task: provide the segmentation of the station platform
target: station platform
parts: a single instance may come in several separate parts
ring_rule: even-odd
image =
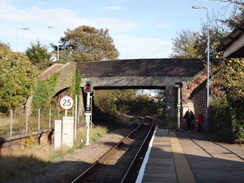
[[[195,131],[190,132],[180,131],[171,131],[160,129],[154,131],[153,137],[150,142],[149,147],[142,165],[136,183],[157,183],[161,182],[176,183],[244,183],[244,145],[230,144],[218,142],[212,138],[209,134],[195,132]]]

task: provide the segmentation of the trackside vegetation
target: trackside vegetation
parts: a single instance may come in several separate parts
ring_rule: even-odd
[[[1,157],[0,167],[5,167],[0,170],[0,183],[11,181],[18,179],[18,177],[22,177],[22,174],[26,174],[26,169],[30,173],[35,173],[37,169],[55,161],[61,159],[66,155],[74,153],[75,149],[79,147],[84,147],[85,145],[86,134],[85,130],[77,131],[77,139],[74,143],[74,147],[71,148],[63,147],[57,150],[54,150],[53,145],[48,144],[40,146],[34,142],[34,138],[31,136],[27,139],[20,145],[20,149],[17,151],[13,151],[11,155],[6,157]],[[95,142],[99,140],[103,136],[109,132],[108,128],[100,126],[94,126],[91,135],[91,142]]]

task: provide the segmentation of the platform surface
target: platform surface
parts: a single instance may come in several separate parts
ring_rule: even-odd
[[[244,145],[230,144],[218,142],[208,134],[195,132],[184,132],[186,131],[178,132],[170,131],[162,129],[155,130],[155,132],[149,146],[148,151],[137,179],[137,183],[157,183],[161,182],[176,183],[244,183]]]

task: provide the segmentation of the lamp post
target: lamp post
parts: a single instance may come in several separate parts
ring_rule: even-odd
[[[178,108],[177,113],[177,121],[178,125],[176,126],[178,126],[178,130],[180,130],[180,121],[181,107],[181,89],[183,85],[181,84],[183,83],[175,83],[175,88],[177,88],[177,110]]]
[[[57,60],[59,60],[59,43],[57,41]],[[59,40],[58,36],[58,32],[57,28],[50,26],[47,27],[50,28],[56,29],[57,36],[57,40]]]
[[[23,30],[29,30],[29,28],[28,27],[24,27],[22,28],[18,28],[17,30],[16,43],[16,53],[18,49],[18,32],[20,29]]]
[[[208,132],[209,124],[209,107],[210,103],[209,99],[210,91],[210,73],[209,75],[210,69],[210,43],[209,26],[209,17],[208,8],[206,7],[196,6],[192,6],[193,9],[206,9],[207,11],[207,39],[208,39],[207,46],[207,98],[206,115],[206,132]]]

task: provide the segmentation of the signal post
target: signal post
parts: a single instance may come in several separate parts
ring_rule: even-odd
[[[90,125],[92,113],[92,108],[91,103],[92,103],[91,99],[91,95],[93,92],[93,87],[91,82],[90,81],[86,81],[86,83],[84,87],[84,91],[87,95],[86,105],[85,109],[86,123],[86,145],[89,145],[90,141]]]

